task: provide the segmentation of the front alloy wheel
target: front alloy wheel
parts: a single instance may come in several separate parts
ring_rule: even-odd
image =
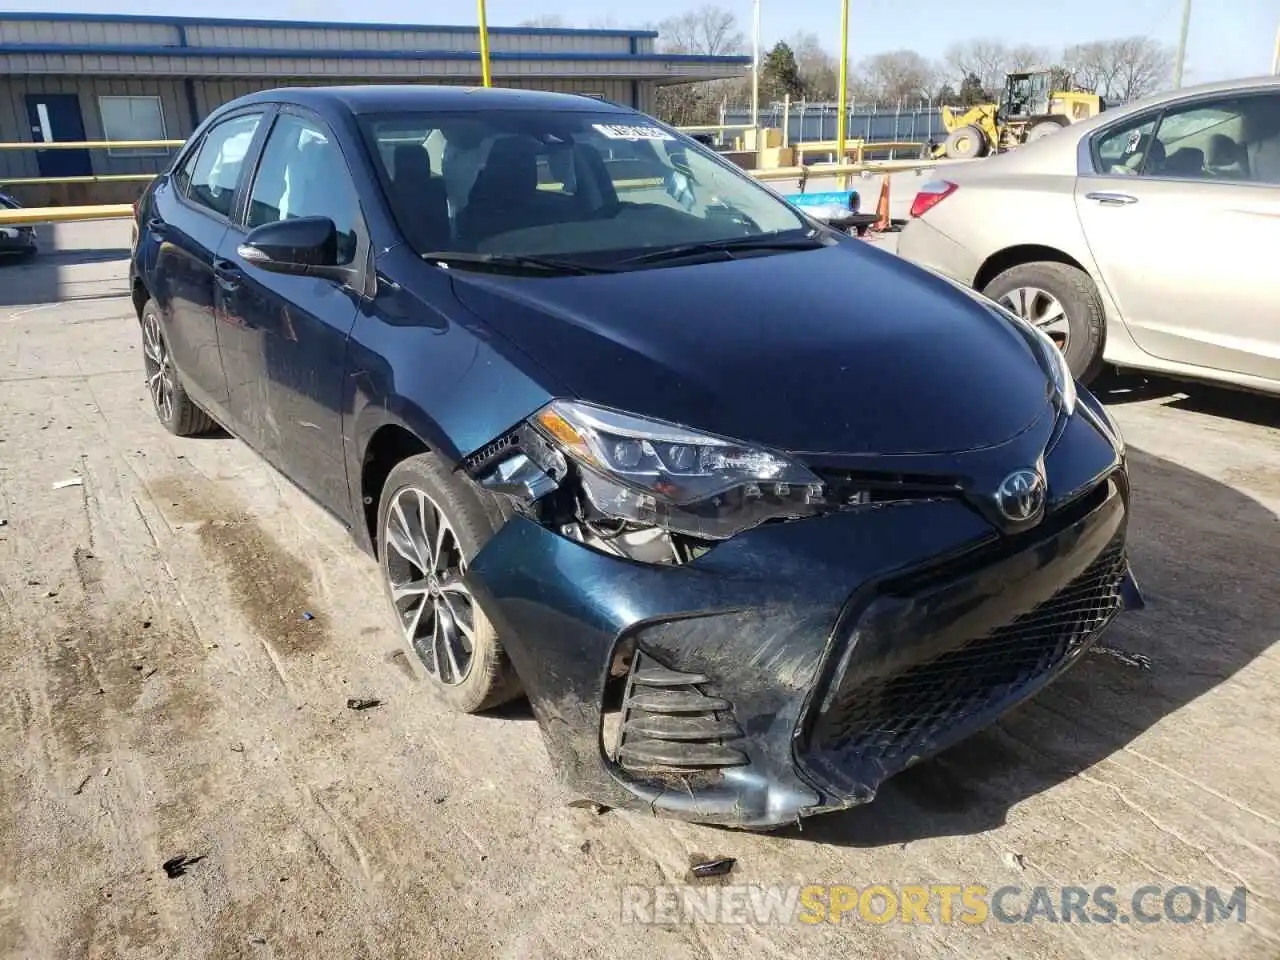
[[[395,494],[385,520],[383,542],[388,550],[386,573],[393,604],[408,643],[430,678],[446,686],[456,686],[468,677],[475,651],[475,601],[462,579],[466,565],[456,536],[446,516],[424,490],[408,486]]]
[[[439,699],[458,712],[473,713],[495,707],[519,695],[521,687],[495,629],[468,583],[468,565],[494,534],[504,508],[493,497],[458,474],[434,454],[424,453],[403,460],[391,470],[382,488],[375,527],[377,553],[405,660],[414,678]]]

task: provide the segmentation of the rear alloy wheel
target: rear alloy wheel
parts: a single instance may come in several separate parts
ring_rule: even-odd
[[[414,675],[452,708],[469,714],[499,705],[519,694],[519,685],[493,627],[466,583],[467,562],[493,533],[493,524],[479,497],[484,495],[467,487],[448,473],[431,454],[422,454],[398,464],[386,482],[379,511],[379,557],[386,588],[408,663]]]
[[[1105,338],[1105,311],[1096,287],[1090,277],[1078,268],[1058,262],[1033,262],[1012,267],[996,276],[982,292],[992,300],[1036,326],[1049,336],[1064,353],[1073,376],[1082,383],[1090,382],[1101,370],[1103,345]]]
[[[186,394],[175,366],[163,328],[159,306],[153,299],[144,306],[141,317],[144,363],[145,383],[158,419],[172,433],[179,436],[191,436],[209,432],[216,425]]]

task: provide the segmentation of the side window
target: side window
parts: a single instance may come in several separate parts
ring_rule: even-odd
[[[1153,153],[1153,135],[1158,115],[1150,115],[1106,132],[1094,141],[1093,145],[1095,170],[1100,173],[1116,175],[1136,175],[1141,173],[1148,155]]]
[[[214,126],[206,135],[191,173],[188,199],[225,217],[230,217],[232,204],[241,169],[262,114],[250,114],[236,117]]]
[[[187,195],[194,171],[200,152],[202,144],[197,143],[189,152],[181,165],[173,175],[173,182],[178,193],[183,196]]]
[[[1258,183],[1280,186],[1280,94],[1272,93],[1244,99],[1241,104],[1242,113],[1241,134],[1232,154],[1238,170],[1238,178]]]
[[[1243,132],[1242,104],[1239,98],[1202,102],[1166,110],[1155,133],[1157,149],[1144,169],[1144,174],[1170,178],[1205,179],[1220,173],[1225,165],[1234,165],[1241,147],[1240,139]]]
[[[323,216],[333,220],[338,232],[338,259],[341,264],[351,263],[356,255],[359,209],[355,191],[344,158],[328,132],[306,119],[286,114],[279,117],[268,138],[251,192],[246,226],[250,229],[288,218]]]

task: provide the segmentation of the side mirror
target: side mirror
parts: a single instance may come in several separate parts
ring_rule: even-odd
[[[299,217],[266,224],[251,231],[237,249],[238,255],[247,263],[268,271],[285,274],[323,277],[343,281],[350,280],[352,269],[338,264],[338,233],[333,221],[326,217]]]

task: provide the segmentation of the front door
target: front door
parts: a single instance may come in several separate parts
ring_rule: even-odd
[[[1147,353],[1166,360],[1271,379],[1280,379],[1280,331],[1275,304],[1280,303],[1280,274],[1273,267],[1275,251],[1280,250],[1280,171],[1258,160],[1271,150],[1280,169],[1280,95],[1237,95],[1198,99],[1138,118],[1098,138],[1094,173],[1077,180],[1076,205],[1092,255],[1135,341]]]
[[[33,142],[84,142],[86,137],[78,94],[27,94],[26,99],[27,112]],[[75,177],[92,175],[92,166],[89,151],[85,149],[51,149],[35,151],[40,177]]]
[[[331,218],[339,232],[339,261],[344,264],[362,263],[367,257],[369,243],[355,190],[344,156],[328,126],[310,114],[281,110],[267,138],[252,185],[242,223],[233,223],[223,240],[215,267],[219,280],[219,340],[233,419],[263,455],[328,510],[345,519],[350,505],[342,437],[344,383],[348,337],[357,316],[360,294],[330,279],[267,272],[241,257],[237,248],[251,229],[287,218],[321,216]]]

